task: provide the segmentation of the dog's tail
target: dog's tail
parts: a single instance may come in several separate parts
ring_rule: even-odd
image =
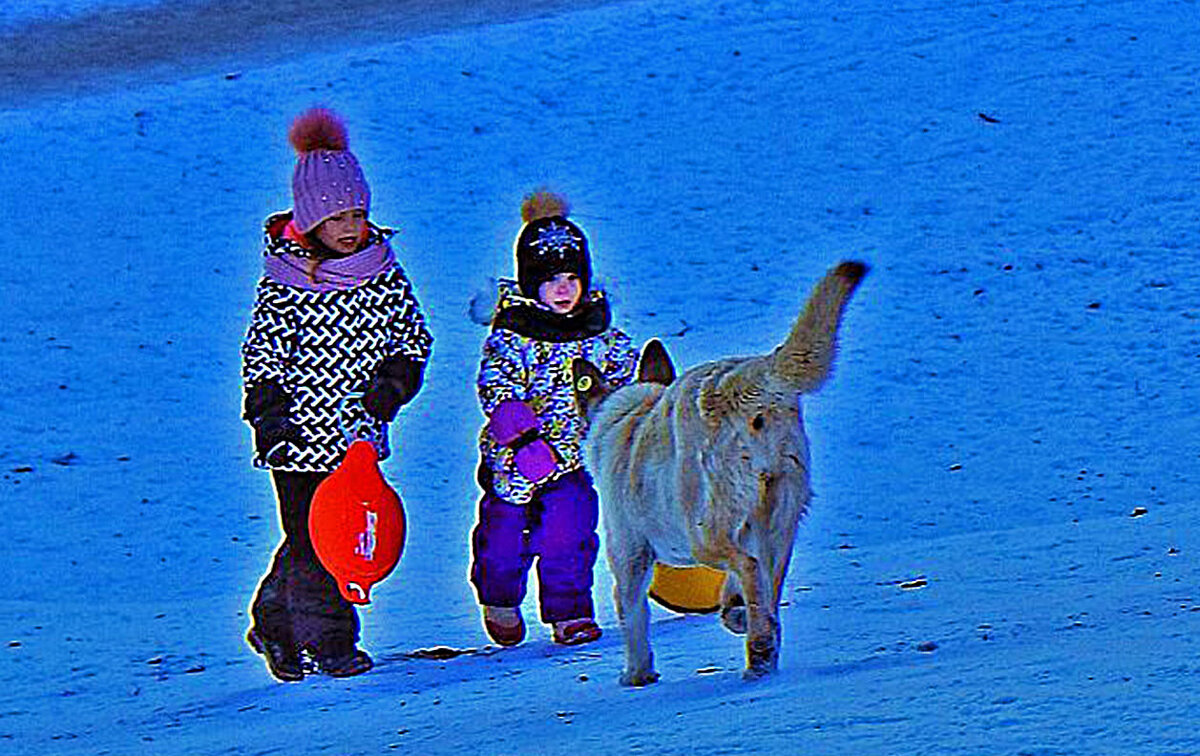
[[[799,392],[811,392],[819,389],[831,372],[836,352],[836,339],[843,312],[851,296],[869,270],[869,265],[858,261],[843,261],[828,272],[814,289],[804,310],[794,324],[788,337],[769,357],[771,371]]]

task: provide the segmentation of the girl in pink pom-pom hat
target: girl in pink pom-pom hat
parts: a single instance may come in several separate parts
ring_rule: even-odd
[[[245,389],[244,416],[254,430],[255,466],[271,470],[285,536],[253,600],[248,643],[265,657],[269,670],[278,680],[298,680],[311,670],[338,677],[359,674],[372,667],[371,657],[358,646],[360,628],[357,614],[315,555],[308,531],[308,513],[316,487],[338,467],[355,433],[370,437],[381,459],[388,455],[387,426],[420,389],[433,342],[410,282],[396,260],[390,241],[393,231],[370,220],[371,192],[359,160],[350,150],[346,126],[336,112],[316,107],[296,117],[287,136],[298,154],[292,180],[293,210],[269,216],[265,224],[264,273],[258,285],[249,329],[242,347],[242,375]]]

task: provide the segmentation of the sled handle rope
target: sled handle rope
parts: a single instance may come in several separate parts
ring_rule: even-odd
[[[339,425],[347,445],[357,440],[365,440],[371,443],[377,449],[381,449],[381,433],[361,405],[364,392],[348,392],[339,403]],[[350,420],[351,412],[358,417],[357,421]]]
[[[343,397],[338,406],[339,428],[347,445],[361,439],[370,442],[377,450],[382,448],[381,440],[381,433],[362,407],[363,392],[350,392]],[[292,442],[286,439],[279,441],[269,448],[262,458],[269,459],[278,451],[284,448]],[[355,410],[359,419],[355,423],[349,420],[350,414]]]
[[[284,439],[279,441],[269,448],[264,454],[260,455],[262,460],[270,460],[276,452],[284,448],[292,442],[288,440]]]

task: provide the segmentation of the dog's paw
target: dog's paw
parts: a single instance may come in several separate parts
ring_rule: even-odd
[[[747,667],[743,674],[743,679],[748,680],[759,679],[776,671],[778,667],[778,650],[776,646],[767,642],[757,641],[749,644],[747,648]]]
[[[621,675],[620,680],[621,685],[632,687],[641,687],[655,683],[659,680],[660,674],[653,670],[645,670],[643,671],[626,671]]]
[[[732,605],[724,608],[721,613],[721,621],[725,628],[730,632],[737,635],[744,635],[747,631],[747,611],[745,605]]]
[[[776,670],[772,667],[751,666],[742,672],[742,679],[749,682],[759,680],[771,674]]]

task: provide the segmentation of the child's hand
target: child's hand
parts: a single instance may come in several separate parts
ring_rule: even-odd
[[[364,409],[372,418],[387,423],[395,419],[401,405],[399,393],[386,382],[377,381],[363,393],[361,402]]]
[[[553,450],[544,438],[536,437],[515,450],[515,463],[519,473],[534,483],[539,482],[551,475],[556,470],[556,460]]]
[[[255,426],[255,450],[258,457],[269,464],[277,464],[282,463],[284,456],[284,448],[286,444],[299,445],[303,443],[303,437],[298,427],[286,416],[271,416],[260,419]]]
[[[396,355],[384,361],[362,396],[362,406],[373,418],[386,423],[394,420],[400,408],[411,400],[420,389],[423,382],[424,363],[415,361],[405,355]]]
[[[530,406],[523,401],[511,400],[499,404],[493,412],[489,424],[490,431],[498,442],[514,450],[516,466],[521,475],[534,482],[539,482],[553,473],[556,467],[556,459],[553,449],[538,433],[540,422]]]

